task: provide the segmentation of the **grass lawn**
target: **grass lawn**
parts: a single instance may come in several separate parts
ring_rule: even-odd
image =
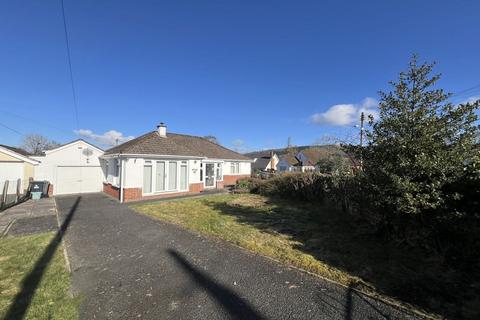
[[[6,314],[15,298],[16,294],[22,289],[22,280],[31,273],[36,262],[42,255],[50,242],[54,238],[54,233],[44,233],[42,234],[12,238],[6,238],[0,239],[0,319],[5,318]],[[78,319],[78,311],[79,299],[71,297],[68,292],[70,285],[70,275],[66,267],[64,258],[61,246],[58,246],[53,256],[46,267],[41,280],[33,296],[23,319]],[[23,308],[25,300],[21,302]],[[21,318],[16,315],[14,319]],[[28,288],[28,283],[24,285]]]
[[[203,234],[226,240],[244,248],[301,268],[369,293],[377,293],[409,303],[423,309],[449,315],[470,317],[478,311],[475,295],[459,286],[462,281],[457,274],[448,273],[440,267],[440,262],[420,251],[404,248],[378,238],[367,225],[337,210],[313,204],[271,199],[259,195],[243,194],[241,195],[218,195],[199,198],[131,205],[133,209],[143,214],[173,223]]]

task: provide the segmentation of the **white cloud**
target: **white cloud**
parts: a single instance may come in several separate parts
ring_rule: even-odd
[[[376,119],[378,115],[377,107],[378,109],[378,103],[376,99],[370,97],[366,97],[361,103],[357,104],[339,104],[331,106],[326,112],[313,114],[310,118],[311,122],[315,124],[323,125],[344,126],[351,125],[355,123],[359,122],[361,112],[364,112],[367,118],[370,114]]]
[[[108,131],[102,134],[96,134],[88,129],[73,130],[77,135],[93,140],[103,145],[112,146],[125,142],[134,138],[133,136],[125,136],[120,132],[113,130]]]

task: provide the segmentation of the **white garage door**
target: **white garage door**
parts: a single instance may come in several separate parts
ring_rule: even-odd
[[[2,192],[4,183],[8,179],[12,188],[13,186],[13,190],[16,190],[16,181],[19,179],[24,179],[24,162],[0,162],[0,193]]]
[[[102,167],[88,166],[57,166],[57,173],[56,182],[54,186],[54,194],[58,195],[63,194],[87,193],[90,192],[98,192],[102,191],[103,174],[101,168]]]

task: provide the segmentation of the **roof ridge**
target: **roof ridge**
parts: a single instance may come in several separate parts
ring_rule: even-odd
[[[216,145],[214,146],[218,146],[228,151],[233,152],[239,155],[246,156],[236,151],[229,149],[224,146],[220,144],[215,143],[203,137],[200,137],[198,136],[196,137],[204,140],[211,144]]]
[[[171,132],[167,132],[166,137],[161,137],[156,130],[145,133],[138,137],[111,148],[105,151],[105,155],[112,154],[158,154],[186,156],[199,156],[220,159],[252,160],[250,157],[243,155],[224,146],[215,143],[201,136]]]
[[[134,142],[139,141],[145,138],[153,133],[157,132],[155,131],[150,131],[135,138],[124,142],[118,145],[112,147],[106,150],[105,149],[105,153],[109,152],[112,150],[127,144],[130,143]]]

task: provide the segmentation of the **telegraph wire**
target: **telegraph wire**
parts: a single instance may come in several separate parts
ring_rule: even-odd
[[[30,122],[35,123],[39,126],[41,126],[40,125],[49,127],[65,134],[67,133],[72,136],[75,136],[75,134],[66,129],[61,128],[45,122],[41,122],[36,119],[31,118],[21,115],[12,112],[8,110],[2,109],[0,109],[0,112],[7,114],[11,116],[16,117],[20,119],[26,120]]]
[[[77,96],[75,88],[72,68],[71,57],[70,47],[69,43],[69,39],[65,15],[64,0],[60,0],[61,4],[62,13],[64,30],[65,40],[67,52],[67,57],[70,77],[71,87],[73,99],[74,108],[76,125],[76,129],[78,130],[80,126],[79,125],[78,106],[77,101]]]
[[[22,136],[24,136],[24,134],[6,125],[2,123],[0,123],[0,127],[1,126],[9,130]]]
[[[457,96],[466,94],[467,95],[474,93],[478,90],[480,90],[480,84],[474,86],[464,90],[462,90],[453,94],[452,93],[452,97],[456,97]],[[473,93],[472,91],[473,89]]]

